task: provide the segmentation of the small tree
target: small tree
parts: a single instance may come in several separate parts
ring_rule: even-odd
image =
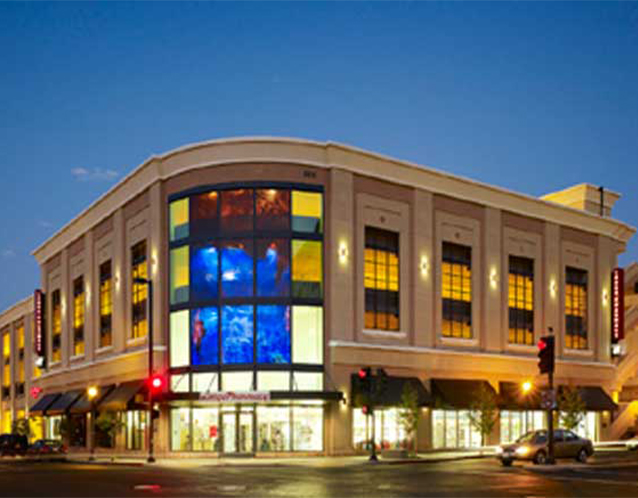
[[[12,421],[12,433],[15,434],[28,437],[30,436],[30,431],[29,420],[26,418],[20,418]]]
[[[578,388],[572,387],[565,387],[561,392],[557,403],[559,412],[560,423],[565,429],[574,430],[579,426],[580,422],[584,419],[585,415],[586,406],[580,395]]]
[[[401,402],[400,422],[405,430],[408,440],[412,440],[412,452],[415,456],[417,453],[417,435],[420,411],[418,395],[417,391],[411,383],[407,382],[404,386],[402,393]]]
[[[103,447],[113,447],[114,445],[116,434],[126,425],[117,417],[116,413],[109,411],[105,411],[100,413],[95,422],[96,434],[96,445]]]
[[[471,410],[469,416],[471,426],[481,434],[481,446],[485,446],[486,439],[491,433],[497,421],[498,412],[496,394],[484,384],[479,388],[476,392],[474,398],[470,406]]]

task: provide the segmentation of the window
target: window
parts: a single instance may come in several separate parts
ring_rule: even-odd
[[[509,318],[509,341],[512,344],[529,345],[534,345],[534,304],[533,300],[534,282],[534,261],[528,258],[509,256],[509,265],[508,294]]]
[[[253,189],[239,189],[237,190],[221,191],[221,227],[224,232],[247,232],[253,229]]]
[[[465,410],[432,410],[432,422],[433,446],[435,449],[442,448],[468,448],[472,447],[476,448],[481,446],[481,435],[479,431],[473,427],[470,422],[469,411]]]
[[[293,313],[292,317],[293,325],[293,346],[292,359],[293,363],[319,364],[323,364],[323,311],[322,307],[314,306],[293,306]]]
[[[191,408],[173,408],[171,411],[171,451],[186,451],[190,450],[190,430]]]
[[[221,262],[221,273],[222,297],[249,297],[253,295],[253,240],[236,240],[222,243]]]
[[[292,191],[292,230],[296,232],[315,233],[317,234],[322,233],[322,194],[313,192]]]
[[[287,239],[258,239],[257,244],[257,294],[261,297],[284,297],[290,295],[290,258],[289,243]]]
[[[322,298],[322,243],[318,241],[302,240],[292,240],[292,285],[293,297],[304,298]]]
[[[180,240],[189,236],[189,200],[187,198],[172,202],[171,201],[170,208],[169,218],[170,230],[170,242]]]
[[[111,261],[110,260],[101,264],[99,268],[100,278],[99,302],[100,310],[100,322],[99,347],[104,348],[112,345],[112,310],[113,306],[112,291],[112,278]]]
[[[124,412],[126,415],[126,450],[141,450],[146,448],[146,438],[147,430],[146,432],[147,413],[146,411],[136,410],[131,410]]]
[[[20,322],[16,328],[16,337],[18,357],[17,366],[17,376],[15,388],[15,395],[20,396],[24,394],[25,378],[25,334],[24,323]]]
[[[184,246],[171,250],[170,255],[170,303],[175,304],[187,302],[189,298],[189,246]]]
[[[84,336],[85,308],[85,297],[83,276],[80,276],[73,281],[73,356],[83,356],[85,351]]]
[[[261,452],[279,452],[291,450],[291,439],[290,408],[287,406],[280,407],[270,406],[257,406],[258,431],[257,450]]]
[[[189,313],[187,309],[181,311],[170,313],[170,366],[173,367],[189,366]]]
[[[279,364],[290,363],[291,358],[290,341],[290,307],[278,305],[257,306],[257,363],[275,363]]]
[[[222,360],[224,364],[244,364],[253,362],[253,306],[247,305],[240,305],[236,306],[222,306]]]
[[[447,337],[462,338],[467,339],[472,338],[472,307],[471,300],[472,296],[471,253],[471,248],[466,246],[451,243],[443,242],[442,285],[442,336]]]
[[[565,346],[569,349],[587,349],[587,293],[588,275],[586,271],[569,267],[566,267],[565,309],[566,321]]]
[[[51,358],[51,363],[61,362],[61,334],[62,330],[61,309],[61,297],[59,289],[52,292],[51,297],[51,335],[52,339],[51,344],[51,349],[52,353]]]
[[[191,233],[197,238],[205,238],[215,234],[218,228],[218,200],[219,194],[215,191],[191,197]]]
[[[290,220],[289,216],[290,212],[290,191],[286,190],[272,189],[260,189],[256,191],[256,230],[289,230]]]
[[[131,247],[132,292],[132,338],[141,338],[146,336],[148,331],[147,328],[147,284],[135,283],[134,278],[148,278],[146,247],[146,241],[142,241]]]
[[[406,432],[401,422],[401,417],[402,409],[398,408],[380,408],[375,410],[375,442],[378,449],[406,449],[410,447]],[[366,449],[372,437],[372,417],[367,416],[358,409],[353,411],[353,441],[355,449],[360,450]]]
[[[293,451],[323,451],[323,407],[319,406],[312,407],[300,406],[293,406]]]
[[[219,316],[217,307],[194,308],[191,313],[191,365],[214,365],[218,364],[218,353],[219,347],[218,342]]]
[[[217,248],[215,246],[195,247],[191,254],[191,261],[190,296],[193,301],[199,302],[209,300],[217,300],[219,291],[218,293],[219,278],[218,274],[219,268],[219,257]]]
[[[12,380],[11,375],[11,339],[10,332],[8,329],[2,334],[3,348],[2,347],[3,355],[3,390],[2,394],[3,398],[10,397],[10,388]]]
[[[220,438],[219,423],[219,412],[217,408],[193,408],[192,412],[193,426],[193,451],[219,451]]]
[[[365,297],[365,328],[383,330],[398,331],[400,326],[399,317],[399,233],[371,227],[365,227],[365,234],[364,277]]]
[[[526,433],[532,431],[546,428],[546,414],[542,411],[516,411],[500,410],[500,438],[501,444],[505,444],[513,442]]]

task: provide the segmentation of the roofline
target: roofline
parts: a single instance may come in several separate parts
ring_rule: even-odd
[[[633,226],[608,217],[602,217],[596,214],[497,186],[411,162],[402,160],[342,143],[330,141],[318,141],[287,137],[253,136],[215,139],[187,144],[161,154],[152,155],[114,185],[71,220],[49,237],[30,253],[40,261],[41,254],[47,246],[70,230],[72,226],[100,204],[113,195],[132,179],[154,163],[160,163],[176,155],[213,145],[252,143],[269,143],[294,144],[322,148],[326,154],[323,164],[308,161],[301,157],[295,163],[306,164],[327,168],[338,168],[400,184],[401,181],[330,161],[328,152],[332,148],[391,163],[397,166],[423,172],[446,179],[480,187],[487,190],[548,206],[553,209],[574,214],[583,219],[602,221],[615,226],[614,235],[608,235],[625,244],[636,230]],[[158,181],[165,180],[173,175],[163,176],[160,170],[153,178],[145,183],[140,193]],[[248,157],[222,161],[226,163],[252,161],[260,158]],[[434,192],[454,197],[453,193],[439,192],[435,189],[430,189]],[[192,169],[214,165],[210,163],[205,165],[192,165]],[[541,215],[526,214],[538,219],[544,219]],[[290,159],[280,158],[279,161],[293,163]],[[261,160],[275,161],[277,158],[261,158]],[[591,228],[589,232],[600,233]],[[484,201],[475,201],[484,205]],[[104,218],[113,214],[109,212]]]
[[[12,315],[19,312],[20,308],[24,307],[24,306],[28,307],[33,304],[33,296],[28,296],[13,304],[4,310],[0,312],[0,327],[4,326],[5,322],[9,322],[5,324],[7,324],[14,321],[20,317],[13,317]]]

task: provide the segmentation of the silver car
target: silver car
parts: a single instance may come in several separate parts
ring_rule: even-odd
[[[548,462],[548,430],[537,430],[524,434],[515,443],[498,446],[496,450],[496,456],[504,466],[510,466],[514,460],[530,460],[537,464],[544,464]],[[592,455],[594,451],[592,442],[588,439],[582,438],[570,430],[558,429],[554,431],[554,458],[574,458],[581,463],[585,463],[588,457]]]

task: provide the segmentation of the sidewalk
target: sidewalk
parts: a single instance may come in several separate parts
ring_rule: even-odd
[[[155,464],[147,464],[146,458],[141,456],[115,455],[95,455],[94,461],[89,461],[89,453],[72,453],[67,455],[67,462],[90,464],[101,464],[135,466],[151,465],[160,467],[193,468],[208,466],[288,466],[331,467],[344,467],[371,464],[366,456],[361,455],[353,456],[323,457],[282,457],[274,458],[246,457],[242,458],[232,457],[212,457],[208,458],[176,457],[157,457]],[[493,448],[485,448],[482,452],[478,450],[466,451],[437,451],[421,453],[416,457],[406,458],[389,458],[380,456],[377,465],[400,464],[418,464],[491,457],[495,454]]]

